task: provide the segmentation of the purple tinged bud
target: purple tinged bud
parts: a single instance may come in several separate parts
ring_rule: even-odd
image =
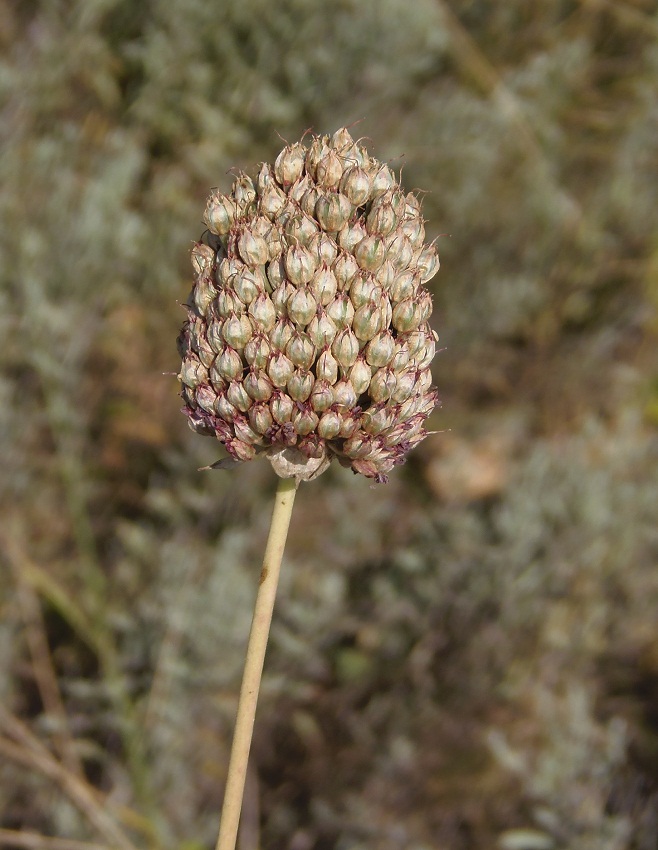
[[[234,429],[237,439],[248,445],[258,445],[263,443],[262,436],[254,430],[248,422],[243,416],[237,416],[234,422]]]
[[[236,438],[232,438],[227,441],[226,444],[227,451],[238,461],[244,462],[254,459],[256,452],[254,446]]]
[[[214,415],[215,409],[216,394],[213,388],[206,384],[198,386],[194,392],[194,398],[197,405],[206,412]]]
[[[417,371],[414,367],[397,374],[397,382],[395,388],[391,394],[391,400],[396,403],[401,403],[407,400],[415,391],[417,380],[416,381]]]
[[[225,393],[222,393],[217,399],[215,407],[218,416],[224,421],[231,424],[239,414],[239,410],[228,400]]]
[[[365,458],[372,452],[373,446],[372,437],[368,434],[362,431],[356,431],[350,438],[346,440],[343,446],[343,450],[344,454],[351,458]]]

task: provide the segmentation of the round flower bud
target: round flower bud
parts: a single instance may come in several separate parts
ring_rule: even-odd
[[[226,344],[237,350],[242,350],[253,334],[253,329],[251,323],[246,315],[242,314],[233,314],[224,321],[222,332]]]
[[[319,197],[315,206],[315,215],[322,229],[329,232],[335,232],[340,231],[350,218],[352,211],[352,205],[345,195],[338,192],[331,192]]]
[[[265,403],[256,403],[248,411],[249,422],[253,430],[258,434],[262,436],[266,435],[269,430],[272,426],[274,421],[269,406]]]
[[[276,351],[271,357],[267,366],[267,373],[274,387],[281,388],[285,387],[289,379],[295,370],[295,366],[289,358],[280,351]]]
[[[255,266],[262,265],[269,260],[268,248],[266,240],[262,236],[255,234],[250,228],[245,228],[241,233],[238,239],[238,251],[242,260],[249,266]]]
[[[348,168],[344,171],[340,184],[340,191],[347,197],[351,204],[357,207],[365,203],[369,197],[372,182],[370,177],[364,169],[356,165]]]
[[[233,196],[237,206],[238,214],[244,214],[249,206],[256,198],[256,193],[253,182],[249,176],[241,173],[234,184],[233,191]]]
[[[317,303],[310,291],[308,287],[301,287],[293,291],[287,302],[287,309],[290,320],[304,328],[315,314],[317,309]]]
[[[359,345],[357,337],[349,327],[346,327],[337,334],[331,347],[332,352],[342,369],[346,370],[354,364],[359,351]]]
[[[220,236],[225,236],[230,230],[236,215],[236,205],[234,200],[214,190],[208,198],[205,212],[203,217],[203,221],[211,232]]]
[[[246,392],[254,401],[267,401],[271,397],[273,389],[273,385],[267,376],[264,371],[255,369],[248,372],[243,381],[243,385]]]
[[[236,350],[226,345],[215,360],[214,367],[222,378],[228,381],[235,380],[243,374],[244,366],[241,358]]]
[[[315,169],[315,177],[319,186],[323,188],[330,189],[337,186],[341,178],[343,171],[343,167],[341,159],[334,150],[329,149],[325,155],[320,158]]]
[[[300,245],[294,244],[286,252],[284,261],[286,272],[289,279],[296,286],[309,282],[312,278],[319,264],[319,258],[315,257],[309,250]]]
[[[336,276],[332,269],[330,269],[326,263],[323,263],[313,277],[309,283],[309,290],[317,302],[323,306],[327,306],[332,301],[336,294],[338,285]]]
[[[302,174],[304,167],[306,156],[305,149],[301,143],[295,143],[294,145],[285,147],[278,156],[275,162],[274,171],[277,180],[281,186],[285,189],[289,188]]]
[[[296,402],[305,402],[309,397],[312,391],[314,384],[314,378],[311,372],[301,369],[296,369],[287,382],[287,391],[291,398]]]

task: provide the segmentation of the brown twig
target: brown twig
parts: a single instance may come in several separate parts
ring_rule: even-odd
[[[112,817],[105,810],[95,791],[86,783],[56,760],[44,745],[32,733],[27,726],[0,705],[0,725],[4,730],[6,736],[0,736],[0,753],[15,762],[39,772],[54,782],[60,789],[85,816],[111,846],[123,850],[138,850]]]
[[[47,836],[31,832],[0,828],[0,846],[5,846],[17,848],[26,848],[26,850],[113,850],[113,845],[106,845],[70,839]]]
[[[38,597],[30,583],[26,581],[22,565],[23,559],[15,540],[5,539],[3,543],[13,573],[19,607],[24,624],[27,643],[32,662],[35,680],[45,712],[56,721],[53,743],[66,768],[80,777],[84,776],[83,767],[75,747],[51,654],[41,607]]]

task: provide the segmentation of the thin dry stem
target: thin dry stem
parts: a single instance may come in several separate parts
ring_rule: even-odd
[[[47,836],[23,830],[4,829],[0,828],[0,846],[20,847],[29,850],[112,850],[113,845],[107,845],[71,839]]]
[[[0,706],[0,727],[18,743],[0,735],[0,755],[39,772],[53,781],[68,797],[112,846],[121,850],[135,850],[135,846],[129,839],[113,818],[106,812],[101,801],[90,786],[65,768],[30,731],[27,726]]]
[[[239,700],[235,730],[229,764],[227,781],[216,850],[235,850],[239,822],[257,701],[280,569],[297,486],[296,478],[283,478],[279,481],[253,616]]]
[[[51,654],[39,599],[31,584],[24,577],[20,550],[13,540],[7,539],[3,543],[8,554],[16,586],[18,602],[25,627],[27,644],[30,652],[35,679],[45,711],[56,720],[57,728],[53,735],[53,741],[67,769],[82,779],[84,772],[75,747]]]

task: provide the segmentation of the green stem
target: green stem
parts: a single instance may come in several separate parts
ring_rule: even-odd
[[[257,701],[281,564],[297,487],[296,478],[282,478],[279,482],[255,605],[238,705],[238,709],[216,850],[231,850],[235,849]]]

